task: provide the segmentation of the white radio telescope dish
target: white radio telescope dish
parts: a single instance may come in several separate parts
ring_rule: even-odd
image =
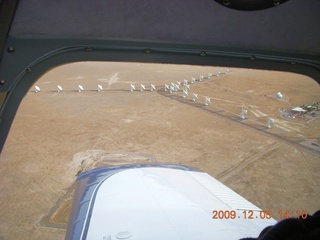
[[[78,85],[78,92],[80,92],[84,91],[84,89],[82,85]]]
[[[283,99],[283,94],[280,92],[278,92],[276,96],[277,96],[278,99]]]
[[[134,85],[132,83],[130,86],[130,90],[131,92],[136,90]]]
[[[35,86],[35,92],[37,93],[41,91],[39,87],[37,86]]]
[[[140,92],[141,90],[141,92],[145,90],[145,88],[146,90],[145,85],[141,84]]]
[[[209,97],[205,97],[205,100],[204,105],[207,106],[211,103],[211,98]]]
[[[188,91],[187,90],[183,90],[183,96],[182,94],[183,98],[186,98],[187,94],[188,96]]]
[[[184,79],[183,85],[185,86],[188,85],[188,80]]]
[[[62,87],[59,85],[57,85],[57,87],[58,91],[57,89],[58,93],[59,93],[63,91]]]
[[[272,126],[273,124],[274,126],[274,122],[275,120],[274,119],[269,117],[267,121],[267,127],[269,130]]]
[[[247,111],[248,112],[246,109],[242,109],[242,111],[240,117],[242,120],[246,119],[247,115]]]
[[[198,99],[198,94],[194,93],[193,92],[192,101],[194,101],[195,103],[196,99]]]

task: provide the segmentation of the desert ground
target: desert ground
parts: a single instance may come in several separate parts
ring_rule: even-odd
[[[42,90],[36,93],[33,87],[25,97],[18,110],[0,159],[0,240],[27,239],[64,239],[74,183],[78,173],[97,166],[142,163],[173,163],[196,167],[208,173],[262,209],[270,211],[275,219],[280,220],[278,212],[289,210],[295,218],[294,212],[304,210],[311,214],[320,209],[320,152],[318,145],[320,141],[320,120],[317,115],[314,119],[307,118],[283,119],[278,111],[320,101],[320,85],[308,76],[290,73],[230,68],[161,64],[80,62],[57,67],[41,77],[35,84]],[[183,81],[188,80],[190,89],[186,98],[182,97],[183,86],[176,92],[164,91],[164,85]],[[274,118],[274,123],[270,129],[266,127],[268,117]],[[240,117],[242,109],[247,109],[247,116],[243,121]],[[208,106],[204,105],[204,96],[212,98]],[[276,96],[277,92],[281,92],[285,98],[279,100]],[[199,94],[195,102],[191,100],[193,92]],[[57,93],[57,85],[61,85],[64,91]],[[130,84],[134,85],[137,90],[130,92]],[[156,91],[150,91],[151,84],[156,85]],[[83,85],[84,91],[78,92],[78,85]],[[193,84],[189,83],[192,77],[198,80]],[[142,84],[146,86],[146,91],[140,91]],[[104,90],[97,92],[98,83]],[[203,81],[199,81],[201,74],[205,77]],[[210,72],[213,76],[208,78]]]

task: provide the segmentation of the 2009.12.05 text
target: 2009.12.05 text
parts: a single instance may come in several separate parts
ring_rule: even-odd
[[[213,210],[213,214],[212,219],[271,219],[273,216],[271,210],[262,210],[258,211],[248,210],[241,211],[231,210]],[[276,216],[280,219],[293,217],[298,218],[306,219],[308,215],[307,211],[305,210],[298,210],[294,212],[288,211],[290,210],[284,210],[286,211],[279,210]]]

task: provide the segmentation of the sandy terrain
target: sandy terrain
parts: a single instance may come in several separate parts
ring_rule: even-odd
[[[286,120],[280,117],[278,109],[289,109],[296,106],[320,101],[320,87],[316,82],[305,76],[287,73],[239,69],[230,69],[229,73],[190,85],[190,91],[188,97],[183,99],[181,91],[171,94],[163,91],[164,85],[202,75],[227,71],[222,68],[195,66],[183,66],[131,63],[77,63],[56,68],[40,78],[36,84],[41,88],[41,92],[35,93],[33,89],[26,95],[19,109],[3,151],[0,157],[0,239],[64,239],[65,230],[72,192],[72,185],[78,173],[95,166],[134,163],[176,163],[196,167],[212,175],[262,209],[270,209],[275,219],[279,219],[278,210],[288,210],[294,213],[298,210],[306,210],[311,214],[320,208],[320,150],[305,147],[300,143],[305,141],[320,142],[320,119],[307,123],[307,119],[298,119]],[[240,121],[239,116],[243,107],[248,110],[248,119]],[[275,118],[275,125],[270,129],[266,129],[267,117]],[[191,92],[200,94],[196,103],[191,101]],[[212,97],[210,106],[204,106],[204,96]],[[285,96],[283,100],[276,99],[275,94],[280,91]],[[137,91],[129,92],[130,84],[135,84]],[[140,92],[140,84],[146,84],[147,91]],[[158,91],[150,92],[150,84],[156,85]],[[56,89],[59,83],[65,91],[58,93]],[[97,84],[103,85],[104,91],[97,92]],[[77,92],[79,83],[86,91]]]

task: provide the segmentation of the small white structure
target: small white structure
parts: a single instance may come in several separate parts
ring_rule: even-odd
[[[172,93],[173,93],[174,90],[175,92],[175,88],[172,86],[171,85],[169,90],[171,94]]]
[[[181,82],[177,81],[177,85],[180,87],[181,86]]]
[[[35,93],[37,93],[41,91],[39,87],[37,86],[35,86]]]
[[[135,86],[132,84],[130,86],[130,91],[132,92],[136,90]]]
[[[208,75],[208,79],[211,79],[212,75],[214,74],[210,73]]]
[[[80,92],[84,91],[84,89],[82,85],[78,85],[78,92]]]
[[[218,73],[217,72],[216,76],[219,77],[221,73],[219,70]]]
[[[57,85],[57,89],[58,93],[62,92],[63,90],[61,86],[59,85]]]
[[[190,90],[190,86],[188,85],[186,85],[184,86],[185,90]]]
[[[165,83],[165,87],[164,91],[168,91],[169,90],[169,86],[166,84]]]
[[[280,92],[279,91],[276,95],[277,98],[279,99],[283,99],[283,94]]]
[[[97,91],[99,92],[103,91],[103,87],[100,85],[98,85],[98,87]]]
[[[211,103],[211,98],[209,97],[205,97],[205,100],[204,105],[207,106]]]
[[[183,96],[182,94],[183,98],[186,98],[188,94],[188,91],[187,90],[183,90]]]
[[[300,107],[296,107],[294,108],[290,111],[294,114],[298,114],[296,115],[300,114],[303,114],[307,112],[306,110]]]
[[[228,74],[230,71],[228,68],[225,73],[226,74]]]
[[[152,91],[152,92],[156,90],[156,89],[155,85],[151,84],[150,91]]]
[[[200,83],[201,82],[204,80],[204,76],[201,75],[199,79]]]
[[[188,85],[188,80],[184,79],[183,85],[185,86]]]
[[[196,79],[193,77],[192,77],[190,82],[191,84],[195,83]]]
[[[198,98],[198,94],[194,93],[193,93],[192,97],[192,101],[195,102]]]
[[[141,84],[140,92],[141,91],[142,93],[145,89],[146,91],[145,85]]]
[[[243,108],[241,113],[240,117],[242,120],[246,119],[248,111],[247,110]]]
[[[274,119],[269,117],[267,121],[267,127],[269,130],[272,126],[273,124],[274,126]]]
[[[180,91],[180,88],[178,84],[175,84],[174,86],[174,90],[177,92],[179,89]]]

